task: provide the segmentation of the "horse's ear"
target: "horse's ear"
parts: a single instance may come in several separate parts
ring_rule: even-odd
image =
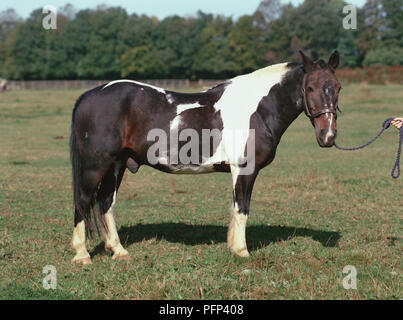
[[[311,72],[314,68],[314,64],[313,60],[309,57],[305,55],[303,51],[299,50],[299,52],[302,58],[303,66],[304,71],[307,73]]]
[[[330,58],[329,59],[328,65],[334,70],[336,70],[339,65],[340,58],[339,55],[338,51],[334,51]]]

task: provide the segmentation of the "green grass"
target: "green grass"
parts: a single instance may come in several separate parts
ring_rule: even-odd
[[[397,146],[397,130],[389,129],[378,142],[362,151],[350,152],[318,148],[310,121],[303,115],[287,131],[279,147],[275,162],[260,173],[255,185],[247,231],[247,240],[251,255],[251,259],[241,259],[230,254],[226,246],[226,236],[231,200],[231,175],[217,174],[194,176],[172,176],[144,167],[136,175],[126,174],[117,201],[116,218],[122,243],[131,255],[131,262],[115,262],[103,249],[103,241],[96,238],[88,243],[93,262],[90,266],[79,266],[71,263],[74,254],[70,246],[73,224],[71,177],[68,148],[71,109],[81,91],[67,91],[13,91],[0,95],[0,281],[0,299],[402,299],[402,203],[403,199],[402,180],[393,180],[390,176]],[[403,87],[395,85],[383,86],[366,86],[350,85],[343,90],[340,103],[343,113],[338,119],[339,145],[355,146],[366,142],[378,132],[386,117],[402,115]],[[345,290],[342,285],[343,269],[347,265],[355,266],[358,273],[357,290]],[[42,289],[43,268],[53,264],[57,270],[57,290]],[[176,182],[173,188],[170,177]]]

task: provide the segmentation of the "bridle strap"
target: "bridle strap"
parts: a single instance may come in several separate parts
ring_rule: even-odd
[[[335,115],[336,118],[337,116],[337,112],[335,111],[339,108],[338,107],[334,108],[329,108],[323,109],[315,113],[312,113],[310,109],[307,95],[306,90],[307,75],[305,74],[303,78],[302,89],[303,100],[304,106],[304,110],[307,117],[311,119],[311,121],[316,118],[322,115],[322,114],[331,113]]]

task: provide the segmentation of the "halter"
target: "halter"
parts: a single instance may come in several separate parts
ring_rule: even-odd
[[[341,111],[337,105],[336,108],[326,108],[319,111],[315,113],[312,113],[309,104],[305,87],[306,85],[307,79],[307,75],[304,75],[303,79],[302,88],[302,92],[304,104],[304,110],[307,117],[312,121],[323,114],[330,113],[334,114],[335,118],[337,118],[337,110]]]

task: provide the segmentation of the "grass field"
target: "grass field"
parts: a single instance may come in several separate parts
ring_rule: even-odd
[[[173,188],[169,175],[144,167],[135,175],[126,174],[119,194],[115,212],[120,238],[132,257],[130,262],[115,262],[103,249],[103,241],[97,237],[88,243],[93,264],[86,267],[72,264],[73,252],[70,246],[73,224],[71,177],[68,146],[71,111],[75,100],[82,91],[13,91],[0,95],[0,281],[0,299],[402,299],[403,196],[402,179],[393,180],[390,176],[396,153],[398,135],[396,129],[389,129],[380,140],[365,150],[350,152],[318,148],[310,121],[302,114],[282,138],[275,161],[260,173],[254,188],[246,238],[252,258],[242,259],[231,255],[226,246],[226,236],[231,198],[231,176],[227,174],[214,174],[198,176],[171,176],[176,184]],[[394,85],[382,86],[350,85],[343,90],[340,103],[343,113],[338,119],[339,145],[354,146],[366,142],[378,132],[385,117],[403,115],[403,86]],[[42,288],[43,268],[51,264],[57,269],[57,290],[46,290]],[[343,267],[353,265],[357,271],[357,290],[345,290],[342,285]]]

